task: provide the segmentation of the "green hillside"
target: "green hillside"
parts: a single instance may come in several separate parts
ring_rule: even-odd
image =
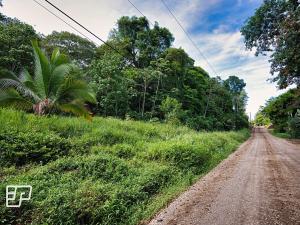
[[[156,123],[148,123],[96,117],[90,122],[80,118],[56,117],[40,117],[13,110],[1,109],[0,114],[1,129],[0,134],[0,177],[1,181],[0,218],[0,224],[111,224],[135,224],[150,217],[174,197],[184,190],[202,175],[231,153],[237,146],[248,138],[249,134],[246,130],[238,132],[224,132],[200,133],[184,127],[178,127]],[[21,209],[5,208],[5,187],[9,184],[28,184],[33,186],[32,200],[23,203]]]

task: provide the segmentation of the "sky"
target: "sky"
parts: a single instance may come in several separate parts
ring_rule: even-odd
[[[266,80],[271,77],[270,70],[269,58],[265,56],[254,57],[254,51],[246,51],[241,34],[239,30],[247,19],[249,17],[254,14],[256,8],[261,5],[262,0],[165,0],[166,3],[204,55],[212,66],[214,71],[210,67],[199,52],[192,44],[162,3],[162,0],[131,0],[144,15],[153,23],[157,21],[160,26],[168,28],[173,34],[175,38],[174,47],[182,47],[195,61],[195,65],[200,66],[209,72],[211,76],[219,76],[224,79],[231,75],[235,75],[243,79],[247,83],[246,90],[249,97],[247,108],[247,114],[253,118],[260,105],[264,105],[265,101],[271,97],[276,96],[285,91],[278,91],[275,84]],[[141,16],[141,14],[132,6],[128,0],[50,0],[56,5],[84,25],[103,39],[106,40],[110,30],[116,26],[116,22],[120,16]],[[4,14],[11,17],[15,17],[22,21],[31,24],[37,31],[46,35],[54,31],[69,31],[75,33],[77,32],[55,17],[40,6],[33,0],[3,0],[3,6],[0,10]],[[101,42],[79,28],[72,22],[67,19],[66,20],[100,46]],[[48,8],[57,15],[61,15],[42,0],[35,0]]]

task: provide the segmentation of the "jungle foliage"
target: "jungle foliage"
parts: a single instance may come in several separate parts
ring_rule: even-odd
[[[157,23],[151,28],[146,18],[123,17],[118,20],[116,28],[111,32],[107,43],[117,49],[118,54],[107,45],[96,46],[88,40],[67,32],[54,32],[47,36],[37,34],[31,26],[0,14],[0,87],[0,101],[5,108],[0,108],[0,224],[140,224],[149,219],[171,200],[225,158],[250,136],[248,130],[213,132],[197,132],[193,130],[227,130],[238,129],[249,126],[245,110],[247,99],[244,81],[233,75],[224,81],[217,77],[212,78],[205,70],[194,65],[194,62],[182,48],[175,48],[171,45],[174,39],[168,29],[160,27]],[[5,208],[5,191],[8,184],[31,184],[34,192],[30,201],[24,201],[20,208]],[[95,115],[92,121],[68,116],[70,112],[91,118],[88,107]],[[23,108],[26,112],[5,107]],[[150,121],[146,123],[132,119]]]
[[[249,130],[224,132],[199,133],[186,127],[166,124],[121,120],[110,118],[95,117],[92,122],[80,118],[56,116],[41,117],[23,112],[5,109],[0,109],[0,182],[0,224],[6,225],[15,224],[118,224],[137,224],[150,218],[173,198],[197,180],[199,176],[211,169],[238,147],[238,146],[249,137]],[[5,203],[5,187],[9,184],[30,184],[33,188],[32,200],[23,202],[21,208],[6,208]]]
[[[122,17],[118,20],[115,28],[111,31],[107,42],[110,46],[103,44],[97,47],[88,40],[68,32],[55,32],[46,36],[36,33],[32,27],[19,21],[4,16],[0,24],[0,36],[3,40],[1,49],[2,59],[0,63],[1,68],[12,71],[20,79],[26,70],[32,75],[34,71],[34,52],[30,44],[32,38],[40,40],[41,47],[45,50],[45,55],[50,55],[58,47],[63,55],[66,54],[74,64],[81,68],[85,75],[84,79],[96,94],[96,103],[85,105],[96,115],[140,120],[163,121],[170,123],[183,124],[198,130],[225,130],[238,129],[249,126],[245,113],[245,108],[247,100],[244,81],[235,76],[230,76],[225,82],[218,77],[212,77],[203,69],[194,65],[194,60],[181,48],[172,47],[174,37],[167,28],[160,27],[157,22],[152,28],[145,17]],[[113,46],[118,52],[109,47]]]
[[[262,54],[265,55],[270,55],[271,69],[271,73],[273,76],[272,81],[277,83],[280,89],[283,89],[293,84],[299,87],[300,85],[300,19],[300,8],[299,1],[295,0],[264,0],[263,4],[258,8],[253,16],[248,19],[241,31],[242,34],[245,38],[245,44],[247,49],[256,49],[256,55]]]
[[[15,75],[14,73],[4,69],[0,69],[0,105],[24,110],[31,111],[38,115],[47,115],[58,111],[63,112],[70,112],[77,115],[83,116],[90,119],[91,117],[85,106],[85,102],[95,103],[95,97],[92,91],[83,79],[82,81],[80,72],[76,66],[72,64],[66,55],[61,54],[58,48],[54,49],[50,58],[39,48],[37,41],[32,41],[32,46],[34,50],[34,73],[30,74],[25,68],[19,76]]]
[[[122,17],[118,21],[115,29],[111,32],[108,43],[112,45],[117,46],[122,55],[118,54],[107,46],[103,45],[98,48],[96,56],[87,73],[87,77],[93,85],[97,94],[98,103],[93,109],[99,115],[146,120],[163,120],[176,123],[182,123],[198,130],[222,130],[239,129],[248,125],[245,109],[247,98],[244,81],[235,76],[230,76],[225,82],[218,77],[212,79],[205,70],[194,65],[194,60],[181,48],[175,48],[171,46],[174,39],[171,33],[165,28],[161,28],[157,23],[151,28],[146,18],[128,17]]]
[[[260,114],[265,118],[269,118],[273,125],[275,132],[282,133],[288,133],[291,137],[298,138],[300,137],[300,89],[291,89],[285,93],[275,98],[268,100],[265,106],[261,108]]]

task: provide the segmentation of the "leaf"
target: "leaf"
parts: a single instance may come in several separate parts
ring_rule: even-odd
[[[71,98],[74,99],[80,99],[84,101],[89,101],[87,102],[95,103],[96,101],[95,95],[93,93],[84,81],[71,78],[67,78],[69,79],[66,79],[64,85],[61,86],[58,92],[59,92],[57,101],[62,101],[65,99]]]
[[[20,79],[25,86],[34,92],[36,92],[36,87],[34,81],[32,77],[26,69],[21,73],[21,75]]]
[[[68,64],[62,64],[58,66],[52,71],[52,73],[51,78],[49,82],[49,96],[56,96],[58,90],[61,85],[62,85],[65,78],[71,70],[72,69],[72,65]]]
[[[35,62],[35,71],[34,78],[37,88],[37,90],[42,98],[46,98],[48,95],[49,82],[51,74],[51,67],[48,59],[42,51],[38,46],[38,42],[35,40],[31,42],[34,50]]]
[[[22,96],[14,89],[10,88],[11,89],[1,90],[0,91],[0,106],[9,106],[13,107],[17,109],[27,110],[32,109],[33,103],[27,100]]]
[[[92,119],[92,117],[89,112],[85,107],[83,102],[76,100],[69,103],[58,105],[58,107],[59,109],[65,112],[70,112],[76,115],[81,116],[82,116],[87,119],[91,121]]]
[[[32,90],[26,86],[26,83],[22,83],[22,81],[13,73],[9,71],[3,70],[1,70],[0,75],[0,88],[3,90],[10,88],[12,88],[16,89],[19,93],[23,95],[23,97],[28,97],[35,100],[35,101],[39,101],[39,97],[35,94],[34,90]]]

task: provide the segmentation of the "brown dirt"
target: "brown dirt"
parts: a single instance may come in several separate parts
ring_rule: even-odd
[[[148,225],[173,225],[177,224],[186,225],[255,225],[253,224],[262,225],[300,225],[300,145],[272,136],[263,128],[255,128],[252,133],[252,137],[247,141],[235,152],[204,177],[194,184],[191,188],[176,199],[166,208],[159,213]]]

